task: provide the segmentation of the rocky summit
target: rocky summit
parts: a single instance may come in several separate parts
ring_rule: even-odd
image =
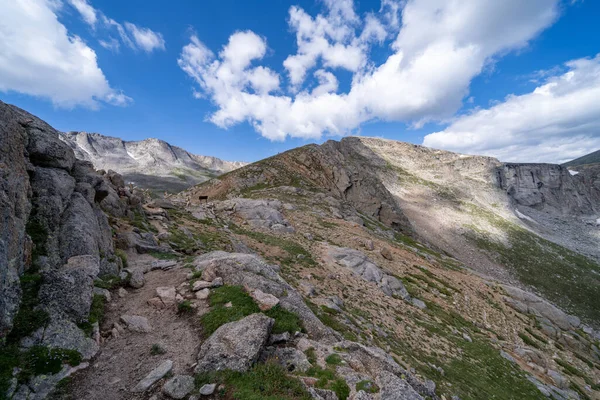
[[[72,148],[75,155],[78,159],[89,161],[99,170],[109,170],[118,171],[127,183],[132,182],[137,186],[160,192],[177,192],[226,172],[229,172],[246,164],[245,163],[225,161],[214,157],[191,154],[185,150],[158,139],[148,139],[140,141],[124,141],[118,138],[106,136],[97,133],[77,132],[61,132],[58,137]]]
[[[60,133],[34,115],[0,101],[0,399],[290,399],[386,400],[401,399],[600,399],[600,226],[600,187],[594,173],[559,165],[504,163],[494,158],[459,154],[383,139],[351,137],[298,148],[246,166],[202,159],[160,141],[126,142],[89,133]],[[130,176],[154,167],[190,177],[209,169],[208,180],[172,196],[155,198]]]

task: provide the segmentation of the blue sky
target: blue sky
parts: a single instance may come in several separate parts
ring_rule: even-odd
[[[454,6],[442,0],[435,10],[423,0],[397,1],[338,1],[336,5],[328,1],[181,1],[167,3],[159,1],[0,0],[3,18],[15,20],[14,25],[0,28],[0,52],[13,56],[0,59],[0,100],[20,106],[61,130],[82,130],[134,140],[157,137],[195,153],[233,160],[254,161],[297,146],[352,134],[382,137],[463,152],[489,154],[508,160],[560,162],[600,148],[600,69],[599,65],[600,3],[592,1],[531,0],[532,6],[522,6],[522,1],[466,1]],[[67,38],[48,36],[57,50],[50,53],[76,65],[89,63],[94,75],[74,69],[57,73],[55,64],[39,67],[44,61],[22,48],[40,49],[49,45],[40,41],[45,31],[63,25]],[[296,33],[305,28],[304,43],[326,42],[328,47],[319,54],[302,58],[304,79],[294,86],[284,61],[302,52]],[[258,65],[280,80],[276,88],[262,93],[256,84],[245,82]],[[319,101],[314,89],[318,84],[317,70],[332,74],[337,84]],[[404,56],[393,75],[376,76],[373,71],[390,60],[395,53]],[[378,21],[376,39],[362,40],[369,15]],[[37,7],[45,18],[36,32],[31,31],[32,7]],[[235,82],[223,81],[211,66],[213,62],[235,76]],[[240,54],[249,49],[255,52],[241,70],[228,67],[244,57]],[[237,31],[236,39],[228,59],[219,54]],[[421,51],[444,48],[433,60],[424,58]],[[305,19],[293,27],[291,6]],[[77,8],[83,5],[93,10],[94,22]],[[327,59],[337,44],[347,52]],[[355,64],[347,66],[354,55],[352,45],[361,51]],[[96,60],[78,59],[89,50],[95,52]],[[231,104],[228,100],[242,94],[246,102]],[[111,40],[120,47],[110,49],[100,45]],[[423,66],[417,72],[410,68],[410,60]],[[82,39],[73,55],[74,35]],[[277,106],[287,99],[299,107]],[[352,82],[353,76],[364,80],[362,87]],[[561,115],[567,103],[577,108]],[[305,92],[305,104],[295,100]],[[125,30],[125,39],[120,36],[117,26]],[[318,15],[326,28],[317,27]],[[138,40],[135,31],[148,34]],[[36,90],[36,78],[45,89]],[[451,22],[463,17],[458,28]],[[22,43],[8,43],[16,36]],[[422,71],[431,68],[432,72],[424,77]],[[571,73],[580,79],[567,79]],[[442,46],[452,42],[451,50]]]

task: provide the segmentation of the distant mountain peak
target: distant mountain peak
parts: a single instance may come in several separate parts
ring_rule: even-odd
[[[122,174],[126,180],[133,182],[141,186],[162,191],[179,191],[193,185],[207,180],[224,173],[229,172],[245,165],[247,163],[225,161],[212,156],[196,155],[158,138],[149,138],[138,141],[125,141],[120,138],[81,131],[72,131],[60,133],[60,138],[72,148],[78,158],[92,162],[96,169],[114,170]]]

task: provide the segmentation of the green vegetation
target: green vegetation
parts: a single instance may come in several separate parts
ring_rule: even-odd
[[[278,305],[265,312],[266,315],[274,319],[275,321],[272,331],[273,334],[278,334],[286,332],[290,332],[292,334],[299,331],[303,331],[302,322],[298,315],[281,307],[282,306]]]
[[[47,312],[37,308],[38,302],[38,293],[42,283],[42,277],[39,273],[29,272],[22,275],[20,280],[22,292],[22,297],[19,310],[13,321],[13,327],[7,338],[7,343],[16,343],[22,338],[28,336],[39,328],[45,325],[49,322],[49,316]]]
[[[273,235],[257,232],[247,230],[232,224],[230,227],[234,233],[247,236],[259,242],[269,246],[278,247],[288,253],[288,256],[279,260],[283,265],[288,266],[298,263],[307,267],[311,267],[317,264],[312,257],[311,253],[306,250],[299,244],[291,240],[281,238]]]
[[[317,362],[316,351],[314,347],[311,347],[304,352],[307,357],[308,361],[312,364],[314,364]]]
[[[81,356],[77,351],[57,348],[50,348],[43,346],[34,346],[22,355],[24,362],[20,377],[23,381],[30,376],[45,374],[57,374],[62,368],[62,364],[66,363],[72,366],[78,366],[81,362]]]
[[[356,334],[345,324],[339,321],[334,314],[330,314],[319,307],[315,304],[306,299],[305,300],[306,303],[316,316],[320,319],[322,323],[340,333],[346,340],[357,341],[358,339]]]
[[[409,236],[401,234],[396,232],[394,235],[394,240],[397,242],[416,249],[422,252],[426,253],[435,257],[440,258],[441,254],[425,246],[417,241],[413,238]]]
[[[350,389],[345,381],[341,378],[337,376],[333,368],[324,369],[318,366],[313,366],[308,369],[304,375],[316,378],[318,379],[315,385],[315,387],[334,391],[340,400],[345,400],[349,397]]]
[[[226,398],[250,400],[311,400],[312,398],[299,380],[288,375],[284,368],[277,364],[269,361],[263,364],[257,364],[252,369],[247,372],[221,371],[214,373],[210,373],[200,374],[195,377],[195,382],[197,389],[201,388],[204,384],[213,383],[224,384],[226,388],[226,393],[219,393]]]
[[[380,347],[385,348],[389,346],[391,353],[399,356],[401,365],[409,364],[416,369],[418,373],[438,383],[437,393],[448,398],[456,396],[464,400],[488,399],[505,400],[519,399],[527,400],[544,398],[534,385],[527,380],[527,376],[519,367],[504,359],[499,351],[475,325],[452,310],[445,309],[433,302],[427,302],[427,308],[424,315],[414,319],[419,327],[426,330],[425,335],[429,337],[441,348],[447,347],[453,350],[442,354],[431,350],[431,346],[424,346],[422,341],[415,343],[398,337],[395,333],[388,331],[386,336],[378,335],[374,342]],[[472,342],[467,341],[462,336],[462,332],[471,336]]]
[[[548,344],[548,342],[545,338],[533,331],[533,329],[526,327],[525,329],[532,337],[541,342],[545,344]]]
[[[173,253],[153,252],[148,253],[153,257],[160,260],[178,260],[180,257],[180,255]]]
[[[223,286],[213,290],[210,295],[209,300],[211,308],[210,312],[201,317],[201,321],[206,335],[210,335],[221,326],[227,323],[239,320],[249,315],[260,312],[259,308],[251,297],[245,292],[241,286]],[[231,307],[226,307],[226,303],[231,303]]]
[[[158,232],[158,231],[153,225],[149,223],[145,217],[142,212],[135,210],[133,218],[130,222],[132,226],[136,227],[142,231],[147,232],[159,233]]]
[[[0,348],[0,398],[3,398],[10,385],[14,368],[20,369],[17,379],[19,383],[25,382],[32,376],[44,374],[57,374],[62,368],[63,362],[75,367],[81,363],[81,356],[78,351],[58,348],[50,348],[43,346],[35,346],[23,351],[19,349],[17,344],[10,344]]]
[[[583,389],[578,385],[574,382],[571,382],[569,386],[570,388],[579,394],[581,399],[584,400],[591,400],[591,399]]]
[[[90,309],[90,313],[88,317],[88,321],[79,324],[78,326],[89,336],[91,336],[93,329],[93,323],[99,323],[103,320],[105,308],[105,302],[106,300],[104,296],[95,294],[92,299],[92,303]]]
[[[105,289],[110,290],[123,286],[126,282],[118,276],[113,275],[109,275],[98,279],[94,280],[94,286]]]
[[[532,286],[539,290],[546,298],[580,317],[594,321],[600,321],[600,309],[597,305],[597,300],[600,296],[600,266],[589,259],[581,255],[542,238],[500,217],[489,211],[470,204],[464,205],[472,215],[488,222],[495,227],[506,233],[507,243],[498,242],[490,239],[487,233],[472,224],[470,228],[474,231],[468,238],[516,275],[522,283]]]
[[[329,365],[335,366],[337,365],[341,365],[343,362],[342,358],[337,354],[333,353],[326,357],[325,362]]]
[[[177,304],[177,310],[178,314],[191,314],[194,310],[192,306],[192,302],[189,300],[185,300]]]
[[[150,354],[154,356],[159,355],[165,354],[166,352],[166,351],[160,344],[156,344],[156,343],[151,346]]]
[[[574,376],[583,377],[586,375],[578,369],[576,367],[565,361],[560,359],[555,359],[555,362],[563,368],[564,372],[568,374]]]
[[[122,262],[123,268],[127,268],[128,266],[128,260],[127,255],[124,250],[120,249],[116,249],[115,251],[115,255],[120,258]]]
[[[540,344],[534,340],[526,334],[520,331],[519,336],[522,339],[525,344],[539,349],[541,348]]]
[[[378,393],[380,389],[379,388],[376,384],[368,380],[362,380],[356,384],[356,391],[364,391],[367,393]]]
[[[600,163],[600,150],[596,151],[588,154],[568,162],[563,164],[562,165],[566,167],[571,167],[583,165]]]
[[[196,239],[196,235],[190,234],[192,233],[187,233],[178,228],[174,226],[169,229],[169,234],[168,241],[171,246],[175,251],[179,252],[188,253],[197,251],[200,247]]]
[[[241,286],[223,286],[212,291],[209,298],[211,308],[209,312],[201,317],[201,321],[205,332],[208,336],[221,326],[227,323],[239,320],[249,315],[261,312],[260,309],[249,294],[247,294]],[[272,332],[276,334],[286,332],[294,333],[297,331],[303,331],[301,320],[296,314],[278,305],[263,313],[275,320]],[[231,302],[231,307],[225,306]]]

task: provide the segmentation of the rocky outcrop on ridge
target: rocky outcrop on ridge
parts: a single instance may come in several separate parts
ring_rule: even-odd
[[[71,148],[59,139],[59,133],[43,121],[16,107],[0,102],[0,209],[2,223],[0,231],[0,338],[5,346],[18,346],[21,352],[70,352],[85,360],[90,359],[98,349],[98,343],[82,327],[88,323],[94,295],[94,281],[100,277],[117,276],[121,273],[122,261],[114,252],[111,227],[104,209],[120,217],[132,212],[130,208],[142,201],[122,185],[114,185],[120,178],[112,171],[103,175],[97,173],[90,162],[77,159]],[[41,384],[39,377],[32,376],[29,381],[19,379],[18,393],[30,393],[30,398],[40,398],[71,370],[66,365],[57,376],[50,377]],[[76,367],[78,363],[71,360],[70,367]]]
[[[223,173],[242,167],[246,163],[224,161],[215,157],[197,155],[192,154],[181,148],[158,139],[147,139],[140,141],[128,141],[95,133],[79,132],[65,132],[58,136],[74,151],[76,158],[92,162],[96,169],[119,171],[127,182],[133,182],[138,186],[160,191],[179,191]]]

